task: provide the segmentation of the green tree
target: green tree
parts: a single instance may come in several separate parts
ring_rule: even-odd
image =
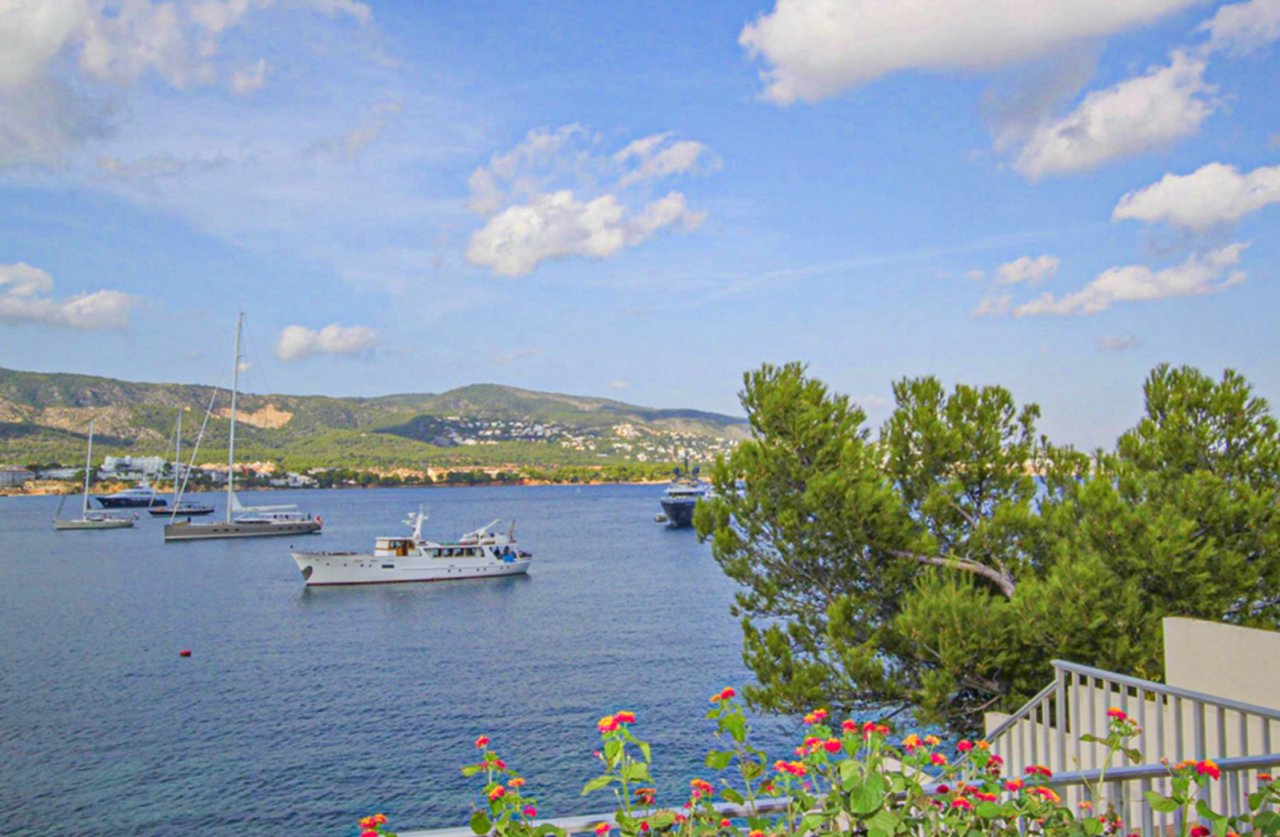
[[[918,719],[972,730],[986,709],[1012,709],[1048,682],[1054,657],[1151,675],[1161,673],[1159,623],[1164,615],[1188,615],[1275,626],[1280,565],[1275,487],[1280,458],[1276,427],[1264,402],[1233,372],[1216,383],[1192,369],[1157,368],[1146,383],[1147,415],[1111,452],[1088,456],[1050,444],[1036,432],[1037,406],[1020,406],[1003,388],[958,386],[948,392],[932,377],[895,383],[896,409],[873,440],[862,411],[791,364],[747,373],[742,395],[753,437],[715,467],[716,499],[699,507],[696,523],[725,572],[743,586],[733,605],[744,630],[744,659],[759,681],[745,693],[758,708],[795,713],[820,704],[888,713],[910,707]]]

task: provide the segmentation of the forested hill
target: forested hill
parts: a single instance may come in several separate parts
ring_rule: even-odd
[[[607,399],[540,392],[481,383],[438,394],[418,393],[365,398],[240,393],[237,456],[288,460],[290,466],[421,466],[441,464],[583,464],[602,461],[673,461],[686,450],[696,459],[708,458],[746,435],[745,419],[694,410],[646,408]],[[95,445],[110,453],[160,454],[169,443],[179,408],[184,412],[184,439],[190,445],[214,395],[214,416],[201,449],[212,454],[226,445],[230,395],[203,385],[138,383],[85,375],[37,373],[0,369],[0,461],[15,463],[74,462],[82,453],[89,418],[95,420]]]

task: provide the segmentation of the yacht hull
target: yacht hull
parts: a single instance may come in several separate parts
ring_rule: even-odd
[[[183,505],[175,509],[162,506],[149,509],[149,514],[154,517],[167,517],[175,515],[180,518],[183,517],[202,516],[210,514],[216,510],[211,506],[196,506],[192,507]]]
[[[193,524],[187,521],[181,521],[165,525],[163,538],[165,542],[176,541],[281,536],[319,533],[322,527],[321,521],[313,519],[301,521],[241,521]]]
[[[694,513],[696,506],[696,500],[672,500],[664,499],[659,502],[667,519],[667,526],[674,528],[682,528],[692,526]]]
[[[83,519],[79,520],[54,520],[54,530],[62,531],[77,530],[94,530],[132,528],[135,522],[131,519],[120,520],[116,519],[100,520]]]
[[[96,495],[95,498],[102,508],[112,509],[119,508],[145,508],[155,506],[165,506],[168,502],[162,498],[130,497],[115,497],[108,495]]]
[[[507,576],[527,573],[531,560],[527,557],[514,557],[509,560],[486,557],[464,558],[435,558],[418,555],[398,556],[385,556],[355,553],[322,553],[293,552],[292,556],[301,571],[307,586],[353,585],[443,581]]]

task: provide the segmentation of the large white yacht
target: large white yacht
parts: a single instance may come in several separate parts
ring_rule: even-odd
[[[451,542],[437,542],[426,539],[421,531],[428,516],[421,508],[404,521],[413,530],[408,537],[376,537],[374,553],[336,552],[292,552],[307,586],[439,581],[526,574],[532,559],[531,554],[518,549],[514,536],[514,522],[504,534],[495,530],[498,519]]]
[[[95,495],[95,498],[103,508],[131,508],[164,507],[168,502],[149,485],[145,483],[136,487],[124,489],[108,495]]]

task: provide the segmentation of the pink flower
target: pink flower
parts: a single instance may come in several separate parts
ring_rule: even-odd
[[[476,748],[484,748],[489,744],[490,740],[487,736],[481,735],[476,739],[474,743]]]
[[[1202,825],[1196,825],[1191,828],[1190,833],[1191,837],[1208,837],[1211,833],[1210,829]]]
[[[488,792],[488,799],[491,801],[495,801],[505,795],[505,787],[498,785]]]
[[[930,756],[931,763],[935,766],[942,766],[948,763],[947,757],[943,753],[937,752],[933,752]]]
[[[966,798],[957,798],[951,801],[950,808],[968,811],[972,809],[972,805]]]
[[[604,835],[610,831],[611,827],[608,823],[601,822],[595,827],[594,832],[597,835]]]
[[[968,752],[972,750],[974,745],[971,741],[965,740],[960,740],[957,745],[957,750],[960,752]]]
[[[842,742],[838,739],[833,738],[825,741],[822,745],[826,751],[833,754],[839,752],[842,748]]]
[[[523,814],[527,817],[533,817],[537,815],[537,809],[533,806],[526,806],[523,810]]]
[[[615,720],[620,724],[623,723],[636,723],[636,717],[633,712],[627,711],[620,711],[614,715]]]

